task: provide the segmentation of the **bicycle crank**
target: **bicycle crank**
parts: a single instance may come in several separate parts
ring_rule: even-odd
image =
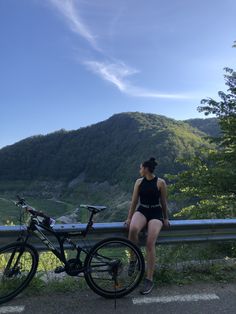
[[[66,265],[65,266],[65,270],[68,275],[73,276],[77,276],[81,271],[82,266],[82,262],[79,260],[75,259],[71,259],[69,260],[68,260]]]

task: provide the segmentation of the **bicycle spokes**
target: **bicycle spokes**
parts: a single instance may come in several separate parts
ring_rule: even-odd
[[[110,292],[116,290],[116,292],[126,289],[135,284],[135,282],[139,275],[140,265],[139,257],[133,248],[122,242],[116,241],[112,241],[104,244],[97,248],[95,252],[91,255],[89,263],[89,275],[94,284],[98,286],[102,290]],[[131,276],[129,276],[128,272],[131,259],[136,258],[137,263],[135,268]]]
[[[25,251],[20,247],[11,247],[0,253],[0,299],[4,298],[20,287],[25,281],[32,269],[33,262],[31,253],[25,250]]]

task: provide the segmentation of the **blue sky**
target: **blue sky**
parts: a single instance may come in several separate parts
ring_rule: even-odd
[[[236,57],[236,49],[231,48],[236,36],[236,0],[200,0],[196,1],[182,0],[72,0],[0,0],[0,147],[11,144],[23,138],[37,134],[45,134],[63,128],[70,130],[95,123],[105,119],[115,113],[127,111],[137,111],[157,113],[178,119],[184,119],[203,116],[196,109],[203,97],[217,97],[218,90],[225,90],[223,75],[223,69],[226,65],[235,69]]]

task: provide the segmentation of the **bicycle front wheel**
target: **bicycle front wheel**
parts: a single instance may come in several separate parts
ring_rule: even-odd
[[[0,249],[0,304],[8,301],[20,293],[30,282],[34,276],[37,269],[38,261],[38,253],[34,247],[30,245],[19,242],[15,242],[4,247]]]
[[[121,237],[115,237],[111,238],[105,239],[96,244],[90,251],[85,260],[85,265],[86,269],[85,274],[85,279],[89,287],[96,293],[106,298],[119,298],[128,294],[138,286],[143,277],[145,270],[145,263],[143,255],[139,247],[129,240]]]

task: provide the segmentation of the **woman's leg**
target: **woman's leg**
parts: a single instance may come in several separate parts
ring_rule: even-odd
[[[143,228],[146,225],[147,221],[146,217],[141,213],[138,211],[136,211],[133,215],[131,220],[129,228],[129,232],[128,239],[135,243],[136,244],[138,244],[139,238],[138,240],[138,235],[139,233]],[[133,256],[133,251],[131,251],[131,260]]]
[[[156,255],[155,257],[156,248],[155,246],[157,238],[161,229],[163,225],[162,221],[161,221],[157,219],[151,219],[148,223],[148,232],[146,245],[147,261],[147,273],[146,278],[150,279],[148,280],[153,280],[153,275],[155,268],[155,261]]]

